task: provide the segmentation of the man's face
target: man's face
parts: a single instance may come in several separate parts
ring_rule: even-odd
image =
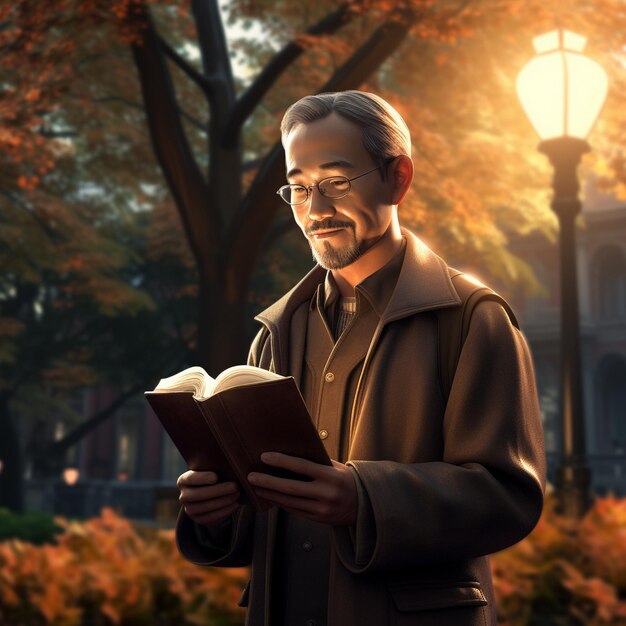
[[[377,170],[352,182],[350,194],[338,199],[333,199],[322,196],[316,186],[310,191],[308,200],[303,204],[292,206],[294,218],[310,244],[314,260],[325,269],[339,269],[349,266],[364,254],[385,233],[391,221],[393,209],[389,202],[390,194],[389,184],[381,180],[380,172]],[[307,186],[326,177],[341,175],[351,179],[373,169],[376,165],[362,144],[362,134],[359,127],[334,112],[326,117],[311,123],[297,125],[287,137],[285,147],[288,182]]]

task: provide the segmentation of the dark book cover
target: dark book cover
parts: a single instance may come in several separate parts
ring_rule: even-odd
[[[259,458],[263,452],[274,451],[311,460],[321,464],[332,465],[292,376],[286,378],[243,385],[224,390],[203,400],[196,400],[191,392],[174,391],[145,393],[147,399],[190,469],[215,471],[220,482],[233,480],[239,484],[244,496],[241,503],[253,505],[257,510],[267,510],[272,505],[256,495],[246,478],[250,472],[255,471],[293,479],[311,480],[307,477],[265,464]]]

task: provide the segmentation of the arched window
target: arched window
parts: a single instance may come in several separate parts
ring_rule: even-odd
[[[622,318],[626,320],[626,254],[618,246],[612,245],[604,248],[597,253],[593,265],[593,281],[596,291],[596,304],[598,316],[602,319],[611,320]]]
[[[598,367],[596,380],[598,415],[600,426],[601,447],[612,453],[622,454],[626,453],[626,357],[615,354],[604,356]]]

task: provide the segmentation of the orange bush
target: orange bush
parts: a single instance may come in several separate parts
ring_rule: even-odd
[[[103,509],[100,517],[84,522],[56,520],[64,529],[54,545],[37,546],[16,540],[0,543],[0,624],[15,626],[111,626],[186,625],[225,626],[243,624],[244,612],[235,606],[248,575],[247,569],[226,569],[198,567],[184,560],[177,551],[172,530],[140,530],[108,509]]]
[[[233,626],[243,624],[244,611],[235,607],[249,570],[198,567],[184,560],[177,551],[172,530],[142,530],[105,508],[99,517],[85,522],[55,520],[64,528],[55,545],[36,546],[16,539],[0,543],[0,624],[15,626],[170,626]],[[491,559],[500,626],[562,625],[573,626],[626,626],[626,500],[609,497],[598,500],[581,521],[570,520],[555,513],[555,500],[549,496],[542,516],[536,528],[527,538],[510,548],[494,555]]]
[[[499,623],[503,626],[529,626],[533,624],[584,626],[626,625],[626,500],[609,497],[598,499],[582,520],[570,520],[556,513],[554,496],[549,496],[540,521],[531,534],[518,544],[493,556],[491,560],[498,608]]]

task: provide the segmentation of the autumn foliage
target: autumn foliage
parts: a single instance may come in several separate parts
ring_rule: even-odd
[[[172,530],[139,529],[109,509],[103,509],[100,517],[85,522],[56,520],[64,529],[56,544],[39,546],[16,540],[0,543],[0,624],[17,626],[75,626],[87,624],[95,626],[153,626],[174,624],[179,625],[225,626],[243,623],[243,610],[236,607],[248,573],[246,569],[201,568],[186,561],[177,553]]]
[[[132,18],[144,4],[143,0],[116,0],[105,3],[98,0],[84,0],[78,3],[73,0],[21,0],[17,2],[3,3],[0,7],[0,52],[0,65],[4,78],[0,91],[0,152],[6,160],[16,166],[16,171],[3,172],[0,181],[3,185],[14,174],[18,187],[24,190],[35,189],[45,175],[54,167],[57,151],[47,138],[45,133],[46,119],[51,112],[61,107],[61,99],[67,96],[76,77],[74,65],[77,61],[77,51],[85,40],[93,37],[93,29],[107,27],[124,43],[130,44],[141,38]]]
[[[63,529],[55,545],[38,546],[14,539],[0,543],[0,624],[55,626],[111,625],[132,626],[175,624],[179,626],[243,625],[244,611],[236,606],[249,573],[247,569],[227,569],[196,566],[184,560],[177,551],[172,530],[160,530],[134,526],[108,509],[103,509],[101,517],[84,522],[55,520]],[[525,540],[491,557],[497,602],[498,622],[501,626],[529,626],[535,624],[579,626],[616,626],[626,624],[626,499],[601,498],[581,521],[569,520],[555,513],[555,500],[550,496],[538,525]]]
[[[536,528],[526,539],[512,547],[493,556],[491,560],[498,607],[499,624],[503,626],[523,626],[534,624],[581,626],[626,625],[626,500],[609,497],[596,500],[593,507],[581,521],[563,518],[555,512],[555,500],[549,496],[543,514]]]

